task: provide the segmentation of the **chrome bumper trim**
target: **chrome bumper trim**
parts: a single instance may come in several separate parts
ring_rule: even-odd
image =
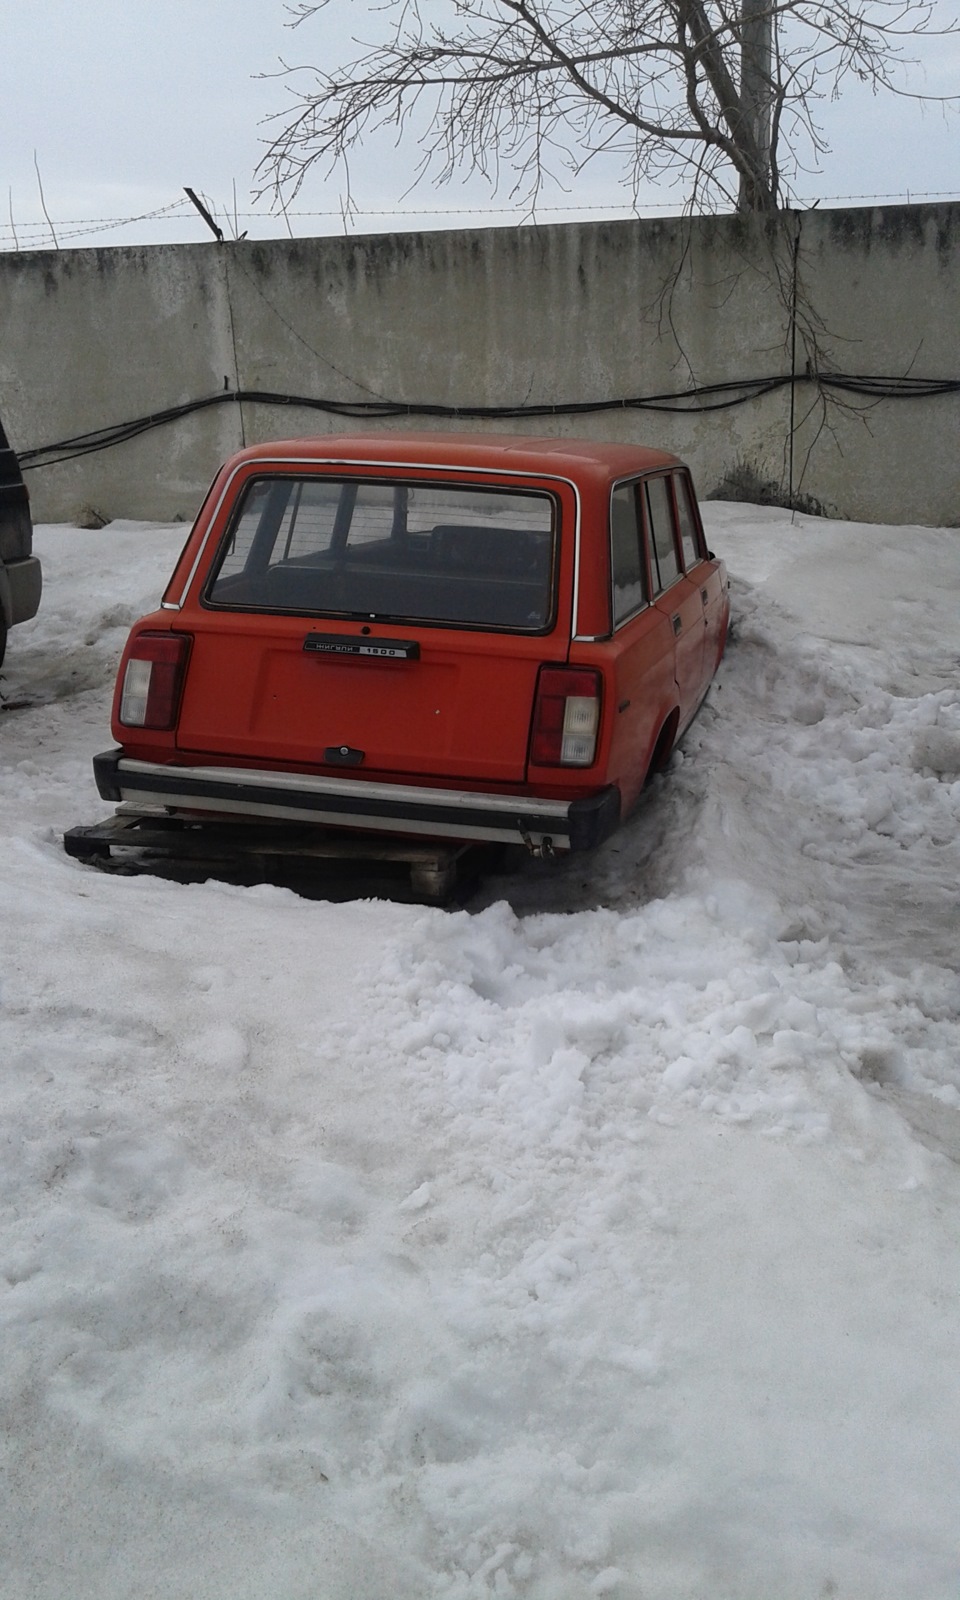
[[[610,788],[589,799],[571,801],[358,780],[353,778],[226,767],[167,765],[126,758],[117,749],[96,758],[95,771],[101,796],[124,804],[125,809],[162,807],[173,813],[205,813],[282,821],[306,822],[351,829],[466,840],[543,844],[547,839],[558,850],[586,848],[607,836],[619,820],[619,793]]]

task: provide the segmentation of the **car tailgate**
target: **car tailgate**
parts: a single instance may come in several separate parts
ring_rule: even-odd
[[[192,757],[205,754],[299,766],[352,766],[372,772],[509,783],[523,781],[538,666],[544,658],[544,638],[440,628],[429,629],[377,624],[368,627],[325,619],[207,613],[195,634],[177,732],[177,747]]]

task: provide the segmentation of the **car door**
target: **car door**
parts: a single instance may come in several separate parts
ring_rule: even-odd
[[[613,679],[609,699],[613,716],[606,776],[620,788],[625,813],[631,809],[643,787],[660,732],[673,716],[677,702],[675,675],[675,638],[670,617],[651,603],[651,576],[645,546],[641,480],[615,485],[610,500],[611,637],[603,646],[603,655]]]
[[[705,693],[723,653],[727,622],[727,596],[722,566],[707,550],[693,486],[686,471],[675,471],[671,477],[684,567],[687,576],[699,592],[704,624],[703,692]]]
[[[647,539],[652,594],[655,607],[668,619],[674,640],[676,681],[680,708],[679,727],[681,732],[692,718],[703,696],[705,634],[703,601],[696,581],[684,572],[681,562],[671,474],[664,472],[647,477],[643,482],[642,500]]]

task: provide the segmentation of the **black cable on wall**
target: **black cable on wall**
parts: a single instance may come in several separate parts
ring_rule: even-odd
[[[790,385],[804,383],[873,401],[934,398],[960,392],[960,379],[934,379],[864,375],[844,373],[817,373],[805,376],[782,374],[696,386],[675,393],[613,398],[607,400],[508,406],[455,406],[426,402],[410,403],[390,400],[346,401],[250,389],[225,390],[123,422],[19,452],[21,467],[27,471],[55,465],[125,443],[151,430],[175,423],[201,410],[225,404],[247,404],[316,410],[350,420],[427,417],[469,421],[514,420],[591,415],[627,410],[671,414],[702,414],[743,405]]]

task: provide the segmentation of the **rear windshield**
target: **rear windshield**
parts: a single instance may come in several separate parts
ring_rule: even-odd
[[[247,487],[222,546],[204,597],[206,604],[231,609],[358,617],[534,632],[546,630],[551,619],[556,518],[555,499],[543,491],[518,492],[466,484],[282,476],[253,480]]]

